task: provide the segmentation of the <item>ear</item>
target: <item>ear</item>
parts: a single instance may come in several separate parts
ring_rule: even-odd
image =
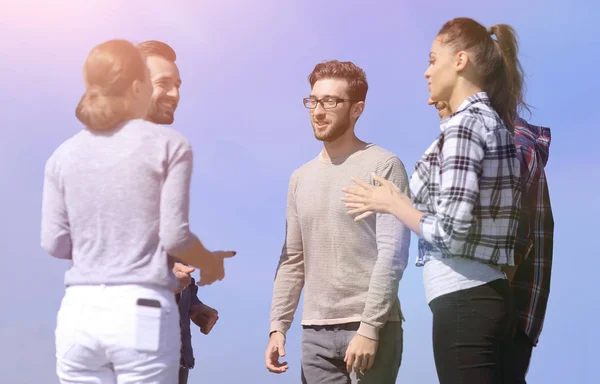
[[[137,80],[134,80],[131,86],[131,91],[134,97],[137,98],[139,95],[141,91],[141,85],[140,81],[136,79]]]
[[[353,106],[352,113],[356,119],[358,119],[364,111],[365,103],[364,101],[359,101]]]
[[[462,51],[461,51],[457,53],[456,58],[455,68],[457,72],[460,72],[464,70],[467,66],[469,62],[469,57],[466,52]]]

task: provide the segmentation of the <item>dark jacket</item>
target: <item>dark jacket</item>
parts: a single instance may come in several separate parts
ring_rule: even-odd
[[[518,321],[517,326],[528,335],[534,345],[536,345],[542,330],[549,297],[553,257],[553,246],[554,222],[545,170],[549,155],[549,149],[551,138],[550,129],[546,127],[534,126],[519,118],[515,123],[515,144],[521,163],[521,178],[523,185],[522,205],[521,214],[515,245],[515,262],[518,267],[511,285],[513,289]]]
[[[176,298],[178,302],[180,317],[181,339],[182,344],[181,351],[181,359],[180,363],[182,366],[190,369],[194,367],[195,362],[191,340],[190,315],[190,308],[194,305],[201,304],[201,302],[197,296],[198,287],[193,277],[190,285],[177,295]]]

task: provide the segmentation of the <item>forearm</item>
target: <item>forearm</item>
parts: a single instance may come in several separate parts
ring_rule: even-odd
[[[186,250],[176,255],[172,255],[182,262],[196,268],[202,269],[203,261],[207,258],[211,256],[211,252],[205,248],[201,241],[193,234],[191,234],[192,238],[191,245]]]
[[[376,341],[379,337],[379,330],[385,325],[394,306],[398,299],[398,290],[399,282],[407,265],[410,242],[410,229],[400,221],[388,214],[377,214],[377,243],[378,253],[369,284],[369,289],[358,333]]]
[[[303,262],[296,261],[291,263],[282,263],[278,269],[274,284],[270,318],[270,333],[274,331],[278,331],[285,335],[289,329],[293,321],[295,311],[296,311],[304,284],[304,267]]]
[[[422,212],[414,208],[410,200],[402,196],[397,196],[394,201],[390,209],[390,213],[403,223],[408,229],[416,233],[419,237],[421,236],[420,223],[421,220],[424,215]]]
[[[41,243],[42,248],[51,255],[57,258],[64,259],[72,259],[72,244],[70,228],[64,197],[58,181],[58,177],[54,174],[54,168],[52,158],[46,164],[42,197]]]
[[[292,173],[288,187],[288,192],[286,210],[286,231],[285,240],[279,260],[274,283],[270,317],[270,329],[269,334],[275,331],[278,331],[285,335],[292,324],[295,311],[296,311],[304,284],[304,258],[301,228],[297,213],[295,197],[296,181],[297,183],[296,173]]]
[[[41,244],[42,248],[52,256],[61,259],[72,260],[72,246],[71,239],[69,234],[51,234],[43,231],[42,235]]]

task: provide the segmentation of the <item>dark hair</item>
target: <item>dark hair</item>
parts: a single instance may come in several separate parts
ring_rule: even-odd
[[[144,57],[153,56],[158,56],[163,58],[172,62],[176,62],[176,54],[173,48],[167,44],[163,42],[155,40],[151,40],[140,43],[136,46],[140,51]]]
[[[309,76],[309,82],[312,88],[316,82],[316,81],[324,79],[342,79],[347,81],[348,85],[348,94],[351,99],[357,101],[365,101],[368,89],[368,85],[365,72],[353,63],[348,61],[346,62],[341,62],[337,60],[332,60],[317,64]]]
[[[131,42],[123,40],[110,40],[95,47],[89,54],[84,66],[84,78],[87,90],[76,107],[76,117],[87,127],[93,130],[103,131],[113,129],[131,117],[130,103],[127,97],[127,92],[135,80],[146,81],[147,69],[144,61],[139,51]]]
[[[524,85],[524,76],[522,67],[518,59],[518,43],[515,30],[511,26],[504,24],[493,25],[489,30],[471,18],[456,18],[444,24],[438,35],[443,38],[443,43],[448,45],[457,51],[467,51],[472,54],[471,58],[481,78],[483,90],[489,95],[491,104],[511,132],[520,108],[529,109],[523,99]],[[491,36],[496,35],[496,40]]]

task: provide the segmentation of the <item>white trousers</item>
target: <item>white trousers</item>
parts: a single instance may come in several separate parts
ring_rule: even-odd
[[[181,339],[178,308],[173,293],[165,289],[151,286],[133,285],[120,285],[98,286],[73,286],[67,288],[58,313],[55,333],[56,343],[57,374],[61,384],[177,384],[179,368]]]

